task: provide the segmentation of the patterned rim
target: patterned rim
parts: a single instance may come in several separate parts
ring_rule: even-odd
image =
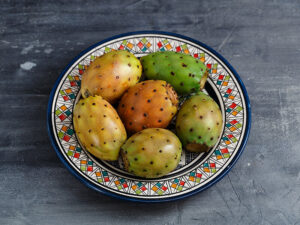
[[[143,31],[119,35],[100,42],[85,50],[68,65],[58,78],[50,95],[47,114],[48,130],[51,142],[58,156],[70,172],[91,188],[105,194],[127,200],[147,202],[157,202],[174,200],[189,196],[205,189],[217,182],[231,169],[241,154],[246,144],[249,135],[251,118],[250,111],[250,102],[245,88],[237,73],[225,59],[211,48],[196,40],[173,33],[149,31]],[[73,107],[79,92],[81,76],[85,69],[95,57],[116,49],[126,49],[139,56],[156,51],[175,51],[190,54],[205,63],[210,70],[210,77],[209,84],[215,93],[220,103],[224,119],[224,128],[223,133],[218,143],[208,154],[193,157],[198,160],[183,161],[182,168],[167,176],[160,179],[143,180],[123,173],[111,166],[96,160],[84,151],[78,142],[73,130],[72,119]]]

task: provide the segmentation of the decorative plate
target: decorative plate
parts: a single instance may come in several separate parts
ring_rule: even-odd
[[[71,173],[92,189],[108,195],[128,200],[146,202],[159,202],[179,199],[199,192],[209,187],[218,181],[228,172],[238,159],[246,144],[250,129],[250,104],[246,90],[239,76],[230,64],[219,54],[215,50],[200,42],[184,36],[172,33],[151,31],[143,31],[119,35],[100,42],[85,50],[71,62],[59,76],[51,93],[48,105],[48,130],[52,144],[59,158]],[[108,163],[95,158],[84,150],[78,141],[74,132],[72,121],[73,108],[79,97],[81,77],[88,65],[98,56],[117,49],[127,50],[139,57],[152,52],[161,51],[174,51],[189,54],[205,63],[210,70],[210,75],[205,88],[206,92],[218,102],[223,115],[223,132],[217,144],[207,153],[196,154],[184,151],[179,165],[175,171],[159,179],[142,179],[126,173],[119,162]]]

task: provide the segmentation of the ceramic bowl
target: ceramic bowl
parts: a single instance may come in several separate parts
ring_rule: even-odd
[[[159,202],[180,199],[197,193],[209,187],[224,177],[236,162],[244,149],[249,135],[251,118],[250,111],[250,102],[245,87],[237,73],[229,63],[217,52],[203,43],[181,35],[166,32],[142,31],[118,35],[102,41],[88,48],[81,53],[66,67],[57,80],[51,93],[48,106],[48,131],[53,146],[59,158],[71,173],[89,187],[101,193],[122,199],[146,202]],[[205,90],[219,105],[223,115],[223,131],[217,144],[208,153],[191,153],[184,150],[178,167],[171,173],[159,179],[145,179],[133,176],[123,170],[121,162],[107,162],[96,159],[81,146],[74,131],[72,120],[73,109],[80,96],[80,89],[81,77],[88,65],[97,57],[107,52],[119,49],[127,50],[139,57],[156,51],[169,51],[182,52],[193,56],[206,64],[210,71],[209,77],[205,86]]]

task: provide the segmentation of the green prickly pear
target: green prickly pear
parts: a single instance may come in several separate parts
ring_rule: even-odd
[[[85,99],[81,99],[75,106],[73,114],[73,122],[75,131],[80,142],[87,151],[94,155],[98,158],[104,160],[117,160],[119,154],[120,148],[126,140],[127,136],[125,128],[122,122],[114,108],[105,100],[100,96],[91,96]]]
[[[177,116],[176,121],[176,128],[177,134],[182,142],[183,146],[188,150],[194,152],[202,152],[207,151],[216,144],[219,138],[223,125],[222,114],[216,102],[210,97],[202,92],[199,92],[198,94],[191,97],[184,102]]]
[[[163,176],[167,174],[176,168],[181,158],[182,146],[180,141],[176,135],[170,131],[165,129],[159,128],[149,128],[141,131],[137,133],[130,137],[122,147],[121,154],[124,164],[126,170],[131,173],[137,176],[147,178],[155,178]]]
[[[208,75],[208,68],[199,60],[189,55],[181,53],[168,51],[164,52],[155,52],[141,58],[143,69],[145,75],[148,79],[159,80],[165,80],[173,86],[177,93],[181,94],[185,94],[197,92],[201,90],[204,86]]]
[[[97,95],[101,95],[103,98],[111,103],[115,103],[122,95],[128,88],[136,84],[139,80],[141,76],[142,71],[142,67],[140,62],[132,53],[122,50],[114,51],[105,54],[100,57],[95,59],[83,74],[81,82],[81,93],[84,98],[91,96]]]

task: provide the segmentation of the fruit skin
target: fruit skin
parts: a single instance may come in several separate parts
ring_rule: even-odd
[[[182,146],[181,142],[175,134],[168,130],[160,128],[148,128],[137,133],[130,137],[122,147],[121,151],[121,155],[124,163],[125,168],[128,172],[132,173],[137,176],[147,178],[155,178],[163,176],[174,170],[177,166],[181,158]]]
[[[166,128],[177,111],[178,102],[177,95],[171,85],[164,81],[156,80],[157,81],[150,80],[146,80],[148,81],[141,82],[130,88],[128,90],[122,97],[119,103],[118,108],[118,112],[128,132],[133,133],[137,132],[146,128]]]
[[[191,97],[183,103],[181,108],[178,113],[176,120],[176,128],[177,134],[180,139],[187,150],[194,152],[203,152],[207,151],[217,143],[223,127],[222,125],[223,123],[222,114],[216,102],[210,97],[202,92],[199,92],[198,94]]]
[[[119,50],[117,51],[112,51],[103,55],[100,57],[95,59],[83,74],[81,82],[81,93],[84,98],[91,96],[97,95],[101,95],[103,98],[111,103],[115,103],[122,95],[128,88],[136,84],[139,80],[141,76],[142,72],[142,66],[140,62],[133,54],[123,50]]]
[[[80,142],[89,152],[98,158],[104,160],[117,160],[119,154],[120,148],[126,140],[127,136],[125,128],[117,113],[113,107],[105,100],[100,96],[91,96],[85,99],[81,99],[75,106],[73,114],[73,122],[75,131]]]
[[[208,75],[208,68],[199,60],[187,54],[168,51],[164,52],[155,52],[141,58],[143,69],[145,75],[148,79],[159,80],[164,80],[171,84],[174,88],[178,94],[185,94],[197,92],[201,90],[204,86]]]

